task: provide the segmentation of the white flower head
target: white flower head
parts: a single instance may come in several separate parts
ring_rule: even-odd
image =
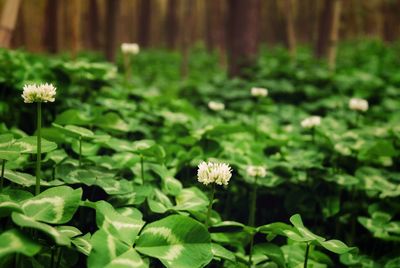
[[[56,89],[52,84],[44,83],[46,84],[38,84],[40,85],[32,84],[28,84],[24,85],[23,90],[23,94],[21,95],[25,103],[44,102],[53,102],[55,101]]]
[[[211,100],[208,104],[209,109],[215,111],[221,111],[225,109],[225,107],[224,103],[212,101]]]
[[[307,129],[312,128],[321,124],[321,117],[319,116],[311,116],[301,121],[301,125],[302,127]]]
[[[251,177],[256,177],[261,178],[265,177],[267,172],[266,173],[266,168],[263,166],[257,166],[249,165],[248,167],[247,165],[246,171],[247,175]]]
[[[252,88],[251,89],[251,94],[253,97],[257,97],[260,98],[268,96],[268,90],[264,88],[254,87]]]
[[[228,183],[232,175],[232,170],[229,164],[223,163],[206,162],[202,161],[198,166],[198,171],[197,173],[198,181],[206,185],[210,184],[211,183],[215,183],[219,185],[228,185]]]
[[[358,98],[351,98],[349,102],[349,108],[352,110],[362,111],[364,112],[368,110],[369,106],[368,101],[364,99]]]
[[[138,44],[134,43],[122,43],[121,48],[122,52],[125,54],[130,54],[134,55],[139,53],[140,49]]]

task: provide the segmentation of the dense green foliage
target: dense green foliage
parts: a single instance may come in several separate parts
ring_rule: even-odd
[[[134,57],[132,63],[133,81],[125,81],[121,64],[117,67],[100,59],[95,55],[84,55],[73,61],[64,56],[52,57],[40,56],[18,51],[0,50],[0,161],[5,163],[4,176],[0,198],[0,267],[10,267],[15,263],[21,267],[160,267],[247,267],[250,240],[254,234],[253,262],[256,267],[302,267],[307,249],[310,267],[400,267],[400,153],[400,47],[389,47],[377,42],[343,44],[340,48],[336,73],[329,72],[324,63],[314,60],[307,49],[300,51],[293,62],[283,49],[263,50],[255,67],[248,70],[245,79],[230,79],[217,67],[216,59],[200,49],[192,52],[189,77],[183,81],[179,76],[179,54],[156,51],[146,51]],[[35,105],[22,103],[22,86],[29,82],[52,82],[57,88],[56,102],[43,104],[42,153],[42,193],[34,197],[36,138]],[[197,182],[196,167],[199,161],[214,158],[230,164],[234,171],[228,187],[218,186],[209,230],[204,224],[211,189]],[[250,196],[255,180],[246,174],[247,165],[264,165],[267,169],[267,176],[256,181],[258,188],[255,227],[248,226]],[[349,109],[348,102],[353,96],[368,99],[370,109],[362,114]],[[310,115],[321,115],[322,121],[314,132],[301,127],[300,122]],[[269,96],[256,101],[250,94],[250,87],[264,87],[269,89]],[[211,111],[207,106],[208,101],[222,101],[227,109],[217,112]]]

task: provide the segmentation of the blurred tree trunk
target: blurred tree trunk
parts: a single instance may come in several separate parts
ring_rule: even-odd
[[[177,40],[178,26],[178,13],[177,15],[178,4],[177,0],[169,0],[168,2],[166,18],[166,39],[167,47],[170,49],[175,49],[176,47]]]
[[[220,66],[226,67],[226,19],[224,11],[226,4],[226,0],[207,0],[206,5],[206,39],[207,49],[211,52],[216,51],[218,54]]]
[[[120,0],[107,0],[107,4],[106,8],[107,14],[106,20],[105,45],[106,58],[110,61],[114,61],[115,59],[115,51],[117,47],[117,31],[118,27],[117,26],[117,22],[120,6]]]
[[[57,53],[58,51],[58,28],[59,6],[59,0],[47,0],[46,6],[45,9],[45,20],[43,32],[44,32],[43,41],[43,45],[47,52],[53,53]]]
[[[181,73],[182,77],[186,78],[188,76],[189,70],[189,55],[191,42],[192,38],[193,24],[193,16],[194,4],[194,0],[185,0],[183,3],[183,16],[182,31],[181,29],[182,35],[181,51],[182,55],[181,68]]]
[[[229,6],[229,40],[228,44],[229,54],[229,72],[230,76],[244,76],[244,70],[255,62],[255,58],[258,52],[258,35],[259,31],[258,28],[259,24],[260,0],[249,0],[245,1],[241,0],[231,0]]]
[[[331,70],[334,70],[336,65],[337,44],[338,42],[340,25],[341,5],[341,0],[334,0],[332,13],[332,23],[329,35],[328,49],[327,51],[328,65]]]
[[[100,43],[99,31],[100,27],[99,26],[100,22],[99,17],[98,0],[89,0],[89,9],[88,13],[89,15],[88,26],[89,40],[91,49],[97,50],[100,46],[101,42]]]
[[[16,25],[18,14],[20,8],[21,0],[7,0],[4,5],[3,8],[1,16],[0,27],[0,47],[10,48],[8,47],[10,47],[12,35]]]
[[[326,0],[324,8],[320,18],[319,25],[318,37],[315,49],[315,55],[320,58],[325,57],[328,59],[328,64],[331,69],[334,69],[335,65],[336,55],[336,50],[337,44],[340,25],[341,0]]]
[[[74,59],[80,49],[81,43],[80,37],[81,21],[81,8],[80,4],[81,4],[79,0],[71,0],[70,5],[70,16],[72,24],[71,25],[71,54]]]
[[[287,45],[289,52],[292,57],[295,57],[296,53],[296,38],[294,24],[294,6],[293,1],[295,0],[284,0],[284,5],[286,13],[285,19],[286,21],[286,27]]]
[[[150,21],[151,5],[152,1],[150,0],[141,0],[140,3],[139,24],[139,43],[141,47],[147,47],[149,46],[150,34],[150,29],[151,29],[150,25]]]

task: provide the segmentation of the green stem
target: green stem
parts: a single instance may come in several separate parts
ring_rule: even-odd
[[[256,206],[257,196],[257,183],[258,177],[256,176],[254,180],[252,192],[250,197],[249,222],[248,220],[249,226],[250,226],[254,227],[255,223]]]
[[[256,206],[257,196],[257,183],[258,177],[257,175],[254,179],[253,187],[251,195],[250,205],[249,220],[249,226],[250,226],[254,227],[255,223]],[[252,265],[252,257],[254,241],[254,234],[255,236],[254,232],[251,236],[250,242],[249,257],[248,267],[250,268]]]
[[[304,266],[302,267],[307,268],[308,259],[310,247],[310,243],[307,243],[305,255]]]
[[[82,157],[82,137],[79,137],[79,167],[81,167]]]
[[[56,250],[53,246],[51,249],[51,256],[50,267],[53,268],[54,268],[54,264],[55,252]]]
[[[259,140],[258,139],[258,112],[259,102],[259,98],[256,98],[255,103],[254,111],[253,113],[254,129],[254,133],[255,141]]]
[[[205,222],[206,228],[208,228],[210,224],[210,222],[212,207],[213,203],[215,194],[215,185],[213,182],[212,187],[212,189],[210,201],[208,207],[206,220]]]
[[[62,257],[62,253],[63,253],[62,247],[59,248],[59,253],[57,259],[56,268],[59,268],[60,266],[61,261]]]
[[[6,160],[4,159],[3,158],[1,172],[0,187],[0,191],[4,190],[3,189],[4,183],[4,178],[5,164]]]
[[[141,168],[141,172],[142,186],[144,183],[144,156],[142,155],[140,155],[140,162]]]
[[[131,58],[130,54],[125,54],[123,55],[124,61],[125,77],[126,82],[129,82],[131,79]]]
[[[250,247],[249,252],[249,256],[248,267],[250,268],[252,265],[252,256],[253,252],[254,238],[255,234],[253,234],[255,233],[251,234]]]
[[[42,115],[42,111],[41,102],[38,102],[37,105],[37,151],[36,170],[36,180],[35,191],[35,195],[37,195],[40,193],[40,189],[41,169],[41,127]]]

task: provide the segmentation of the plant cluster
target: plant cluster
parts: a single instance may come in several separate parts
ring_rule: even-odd
[[[179,79],[179,56],[173,53],[158,51],[139,51],[138,47],[126,48],[117,65],[104,62],[97,55],[83,54],[73,61],[62,55],[54,57],[40,56],[18,51],[0,50],[0,161],[1,165],[0,198],[0,267],[168,267],[172,268],[199,267],[399,267],[400,201],[400,105],[399,46],[388,47],[376,41],[341,45],[336,73],[331,73],[324,64],[313,59],[307,49],[300,50],[295,61],[282,49],[266,50],[261,53],[257,64],[247,70],[245,78],[230,79],[217,67],[216,58],[200,49],[192,50],[189,76],[184,82]]]

